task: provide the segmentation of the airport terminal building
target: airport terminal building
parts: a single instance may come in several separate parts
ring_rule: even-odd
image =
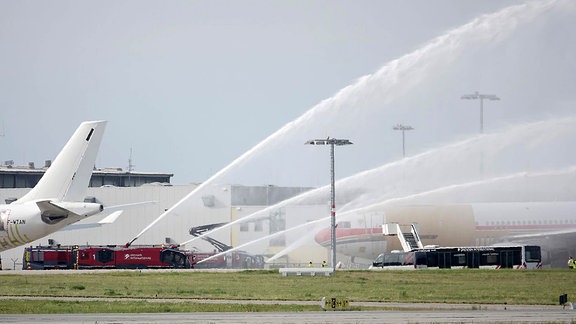
[[[146,202],[145,204],[124,209],[122,215],[112,224],[95,227],[94,224],[106,216],[96,215],[78,223],[77,229],[59,231],[29,244],[33,246],[47,245],[50,238],[63,245],[123,245],[132,239],[163,213],[193,192],[200,184],[173,185],[169,182],[173,174],[126,171],[119,168],[94,169],[85,200],[91,202],[99,202],[106,207]],[[184,243],[194,238],[189,232],[192,227],[221,223],[228,223],[264,209],[277,203],[311,189],[295,187],[224,185],[219,184],[205,187],[199,197],[191,197],[185,214],[169,215],[160,221],[135,241],[134,245],[163,244],[169,242]],[[314,220],[330,213],[328,204],[313,206],[288,206],[272,210],[247,222],[243,222],[214,232],[210,237],[232,247],[236,247],[302,223]],[[21,197],[37,183],[50,165],[48,160],[42,168],[35,168],[33,164],[23,167],[6,164],[0,167],[0,200],[9,203]],[[292,233],[288,232],[247,245],[245,251],[270,256],[286,248],[286,242],[293,242],[302,233]],[[317,248],[296,249],[288,255],[277,260],[278,263],[290,265],[307,263],[311,260],[319,263],[328,258],[329,251],[318,245]],[[21,268],[24,246],[1,252],[3,269]],[[213,252],[216,248],[205,240],[197,239],[184,245],[184,249],[206,252]]]

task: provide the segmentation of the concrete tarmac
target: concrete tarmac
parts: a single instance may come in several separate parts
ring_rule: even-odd
[[[175,313],[125,314],[0,314],[0,323],[129,323],[133,324],[140,323],[268,323],[272,324],[295,323],[572,323],[576,322],[576,311],[562,306],[530,305],[483,305],[461,304],[418,304],[396,303],[360,302],[351,302],[350,306],[376,307],[394,310],[372,311],[321,311],[320,302],[303,301],[228,300],[217,300],[201,299],[197,300],[167,299],[145,299],[149,302],[229,303],[248,304],[287,304],[318,305],[319,311],[297,312],[271,312],[249,313],[227,312]],[[0,300],[11,300],[15,302],[24,299],[32,300],[53,299],[66,301],[113,300],[115,298],[23,297],[3,297]]]
[[[576,312],[567,310],[549,311],[479,310],[430,310],[408,311],[351,311],[301,312],[241,313],[161,313],[139,314],[50,314],[0,315],[0,323],[70,323],[108,323],[112,324],[125,323],[133,324],[146,323],[268,323],[272,324],[297,323],[573,323],[576,319]]]

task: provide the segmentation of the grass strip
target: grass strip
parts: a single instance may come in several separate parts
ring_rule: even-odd
[[[107,302],[109,301],[69,301],[47,300],[2,300],[0,303],[0,314],[61,314],[84,313],[159,313],[182,312],[291,312],[314,311],[323,311],[319,306],[309,305],[283,305],[273,304],[269,305],[241,304],[209,304],[189,302],[179,303],[135,301]]]
[[[463,270],[403,271],[339,271],[332,277],[282,277],[277,270],[244,271],[238,272],[197,272],[193,271],[179,272],[129,271],[93,273],[78,271],[62,274],[43,274],[25,275],[14,273],[0,275],[0,296],[105,297],[136,299],[177,299],[188,300],[190,305],[194,304],[193,299],[250,300],[283,300],[320,301],[324,296],[345,297],[352,301],[419,303],[507,304],[512,305],[558,305],[558,295],[566,293],[571,301],[576,295],[576,271],[567,269],[546,269],[529,271],[519,270],[494,270],[467,269]],[[14,306],[8,306],[14,301],[1,301],[0,312],[12,312]],[[265,309],[270,305],[242,305],[234,308],[241,312],[245,308]],[[195,305],[206,310],[212,307],[220,312],[225,305]],[[193,306],[175,305],[167,308],[179,309]],[[155,303],[144,307],[163,308]],[[282,305],[280,307],[307,307]],[[87,305],[93,302],[81,301]],[[39,301],[32,301],[36,306]]]

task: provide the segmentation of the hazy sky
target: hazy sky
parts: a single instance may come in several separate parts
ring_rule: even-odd
[[[202,182],[278,129],[365,75],[373,73],[389,62],[415,50],[437,37],[478,17],[524,1],[482,0],[463,0],[287,1],[40,1],[2,0],[0,4],[0,128],[0,161],[13,160],[20,166],[32,161],[39,165],[55,156],[81,121],[101,119],[109,120],[96,167],[127,167],[131,149],[135,171],[175,173],[172,183]],[[451,92],[457,100],[462,93],[478,90],[469,82]],[[391,131],[392,121],[383,121],[382,125],[397,144],[399,134]],[[555,35],[528,35],[523,37],[555,41]],[[394,146],[394,153],[371,165],[398,157],[400,148]],[[466,120],[471,133],[477,131],[477,121]],[[574,91],[574,75],[562,84]],[[432,111],[444,102],[437,100],[430,103]],[[478,111],[470,109],[469,119],[476,118]],[[574,29],[559,37],[575,37]],[[418,146],[416,136],[411,134],[412,147]],[[574,44],[574,38],[564,41]],[[538,48],[546,44],[529,45]],[[489,84],[485,79],[478,83]]]

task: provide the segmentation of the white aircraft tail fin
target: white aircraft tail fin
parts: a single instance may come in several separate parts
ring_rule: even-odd
[[[95,163],[96,158],[104,131],[106,125],[106,121],[88,121],[81,124],[58,155],[35,187],[21,198],[14,202],[16,204],[42,199],[53,199],[56,201],[65,201],[76,202],[84,200]]]

